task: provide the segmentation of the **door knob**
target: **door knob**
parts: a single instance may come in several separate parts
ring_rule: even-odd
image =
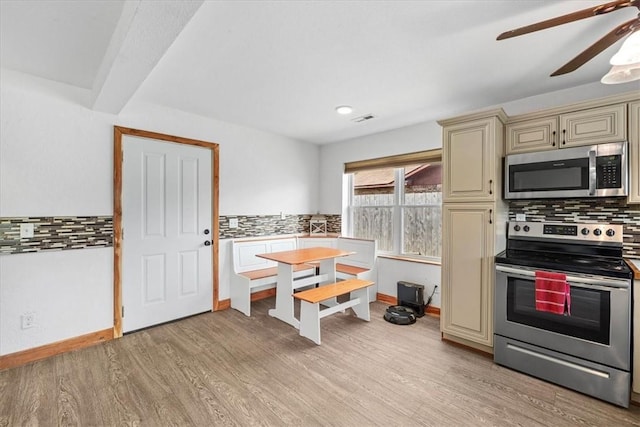
[[[210,246],[211,244],[212,243],[208,240],[207,239],[204,243],[205,246]]]
[[[204,232],[205,235],[208,235],[210,233],[209,229],[205,229]]]

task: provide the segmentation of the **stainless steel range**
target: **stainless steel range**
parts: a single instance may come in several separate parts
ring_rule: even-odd
[[[526,222],[511,222],[508,226],[507,250],[496,256],[494,362],[624,407],[628,407],[631,387],[631,348],[632,272],[622,258],[622,225]]]

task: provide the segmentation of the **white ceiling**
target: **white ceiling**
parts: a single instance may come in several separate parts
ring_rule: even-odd
[[[548,75],[618,25],[637,16],[638,8],[626,9],[499,42],[494,39],[500,32],[600,4],[604,1],[478,1],[294,1],[66,0],[24,1],[0,0],[0,66],[92,90],[94,109],[117,114],[132,98],[316,143],[326,143],[369,134],[598,81],[609,69],[608,61],[621,45],[620,41],[571,74],[552,78]],[[356,109],[351,116],[338,116],[333,108],[346,103]],[[375,119],[355,124],[351,118],[371,113]],[[638,82],[627,83],[628,90],[640,89]]]

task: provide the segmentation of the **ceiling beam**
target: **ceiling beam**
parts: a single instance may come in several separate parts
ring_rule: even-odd
[[[126,0],[122,13],[98,72],[92,90],[92,109],[117,115],[131,98],[160,60],[203,3],[203,0],[195,0],[175,2],[155,2],[136,0]]]

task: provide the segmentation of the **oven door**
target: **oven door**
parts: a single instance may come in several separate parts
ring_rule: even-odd
[[[630,367],[630,333],[631,289],[629,280],[598,277],[586,277],[567,274],[567,281],[571,288],[571,315],[561,315],[535,310],[535,270],[518,266],[496,265],[495,333],[510,338],[628,371]]]

